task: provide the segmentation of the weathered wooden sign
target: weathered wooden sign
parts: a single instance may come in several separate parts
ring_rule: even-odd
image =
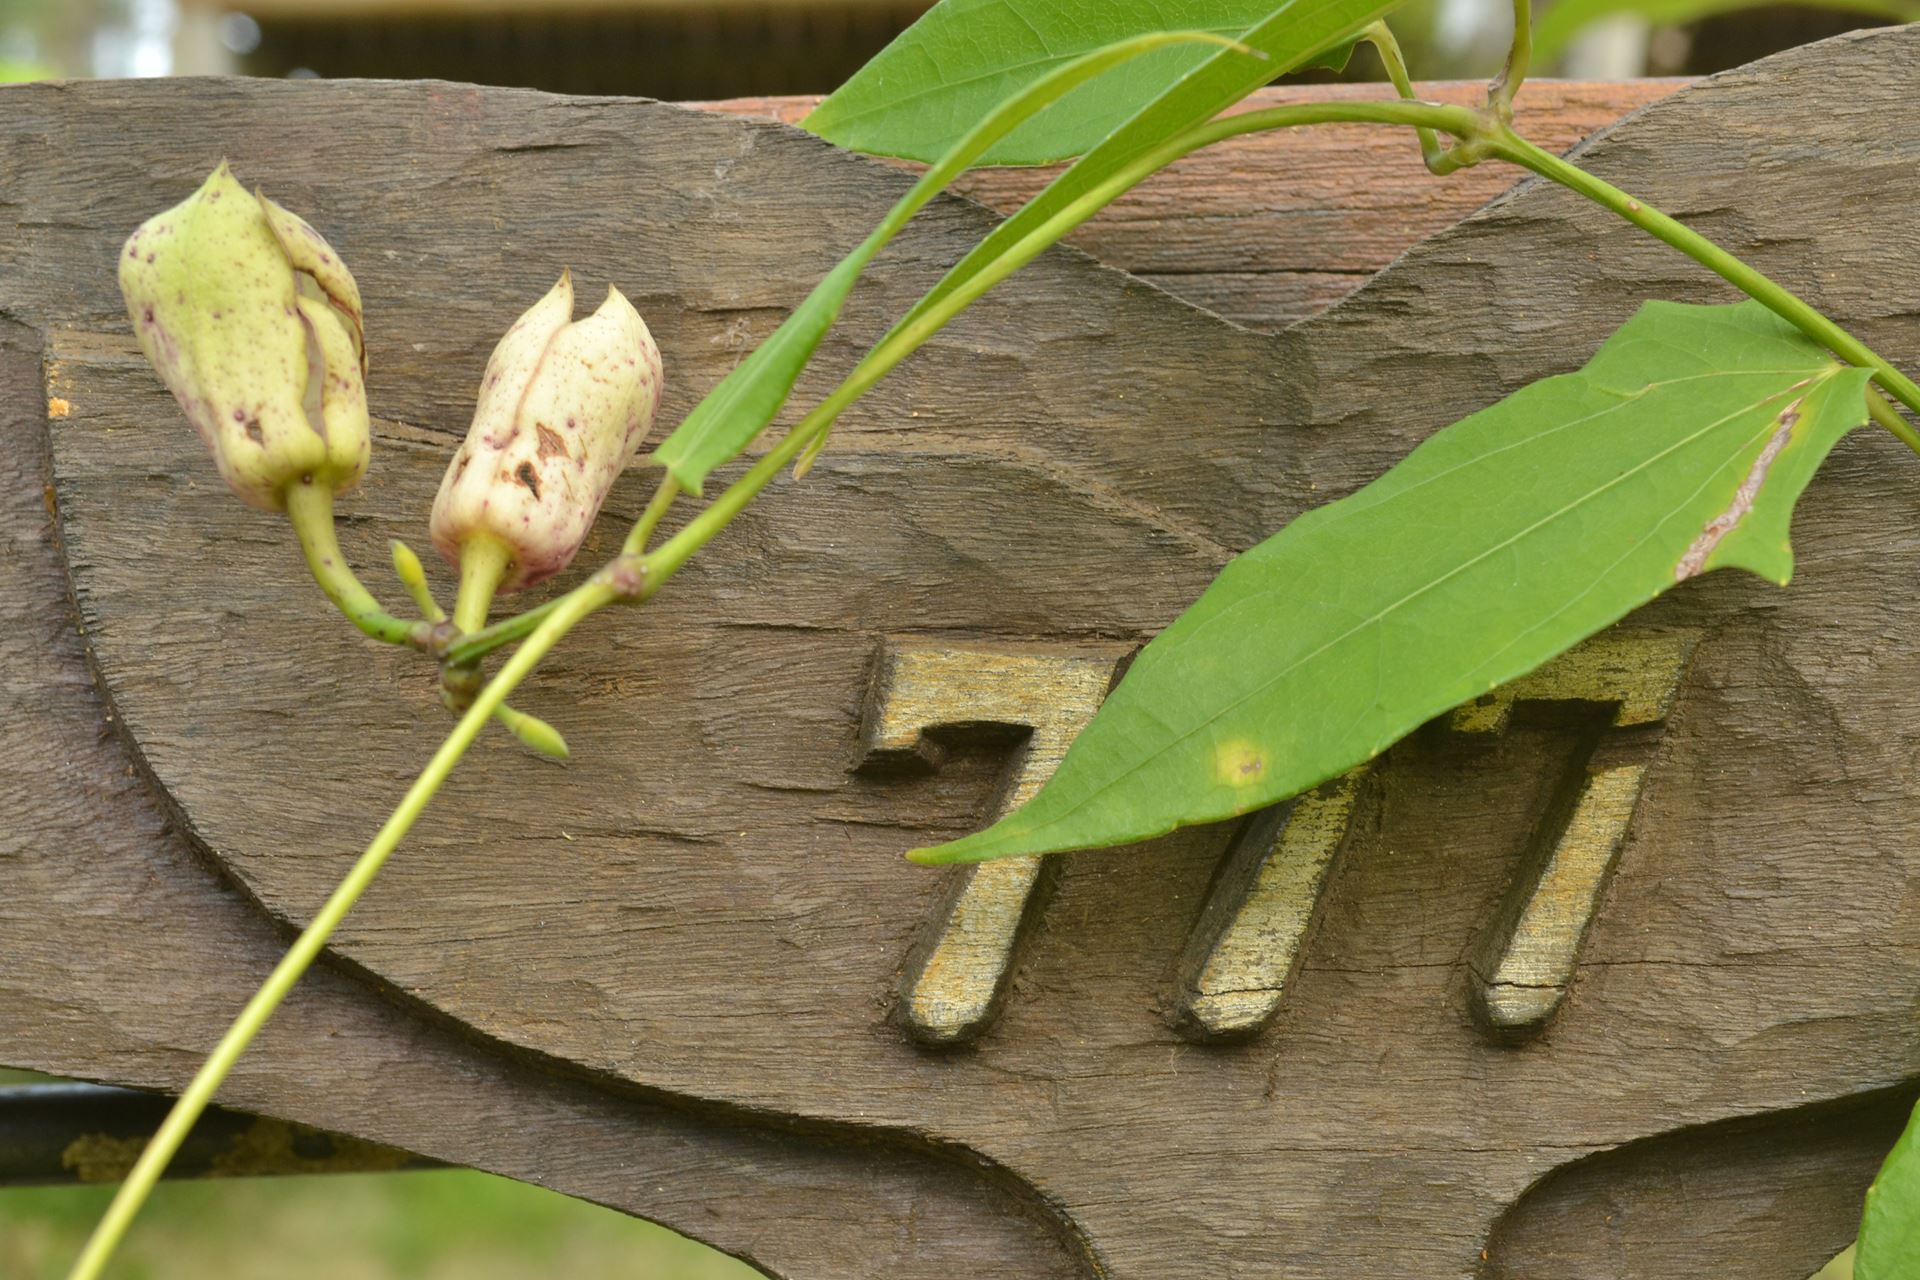
[[[971,830],[1040,781],[1131,650],[1177,613],[1236,549],[1375,476],[1431,431],[1536,377],[1576,366],[1646,297],[1724,300],[1720,283],[1560,190],[1529,185],[1425,242],[1335,309],[1273,335],[1240,327],[1074,252],[1051,253],[985,301],[854,412],[809,478],[773,489],[647,611],[596,618],[518,698],[567,733],[575,764],[553,769],[495,739],[478,748],[222,1097],[249,1108],[554,1186],[671,1223],[788,1277],[1049,1276],[1804,1276],[1851,1237],[1860,1192],[1901,1121],[1920,1067],[1915,631],[1920,467],[1869,433],[1843,443],[1801,507],[1793,588],[1714,574],[1289,807],[1135,848],[937,874],[902,862],[904,848]],[[366,297],[378,449],[367,485],[343,510],[348,553],[372,567],[393,535],[415,540],[497,329],[565,267],[633,296],[662,344],[677,418],[877,219],[905,179],[783,126],[663,105],[436,85],[171,82],[0,91],[0,370],[9,627],[0,632],[0,1060],[119,1083],[176,1086],[425,758],[445,725],[423,663],[361,642],[306,583],[281,525],[232,502],[132,342],[112,277],[121,238],[219,159],[314,221],[353,265]],[[1920,104],[1911,92],[1920,32],[1836,40],[1683,90],[1615,128],[1586,154],[1594,170],[1743,250],[1909,367],[1920,366]],[[1129,205],[1112,256],[1210,299],[1297,251],[1282,233],[1314,220],[1269,206],[1334,143],[1267,140]],[[983,208],[944,200],[863,285],[809,386],[816,392],[992,222]],[[1580,93],[1530,86],[1564,128]],[[1362,192],[1341,216],[1389,246]],[[621,528],[644,489],[617,489],[603,525]],[[1383,177],[1381,202],[1440,200]],[[1274,184],[1221,176],[1260,163],[1286,171]],[[1303,304],[1268,282],[1264,315]]]

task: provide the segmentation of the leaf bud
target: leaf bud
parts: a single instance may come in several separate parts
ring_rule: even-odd
[[[263,510],[285,510],[290,484],[318,484],[338,493],[355,485],[371,455],[360,290],[337,254],[309,224],[264,196],[244,190],[223,161],[192,196],[143,224],[126,242],[119,260],[119,280],[140,347],[210,448],[223,478],[244,501]]]

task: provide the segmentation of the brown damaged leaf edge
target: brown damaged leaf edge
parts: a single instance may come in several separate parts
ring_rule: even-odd
[[[1774,462],[1790,441],[1805,397],[1801,396],[1786,407],[1776,419],[1778,425],[1748,471],[1727,509],[1709,521],[1675,566],[1675,582],[1683,582],[1703,572],[1712,553],[1724,539],[1750,513]]]

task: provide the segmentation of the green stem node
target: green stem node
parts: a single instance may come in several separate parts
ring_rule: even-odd
[[[560,595],[534,608],[463,636],[447,646],[442,656],[447,665],[469,664],[497,649],[516,642],[531,634],[565,597]]]

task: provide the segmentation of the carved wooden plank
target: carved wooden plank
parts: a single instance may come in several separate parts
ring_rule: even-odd
[[[1167,1025],[1168,983],[1220,857],[1220,831],[1065,861],[998,1024],[969,1054],[928,1055],[885,1023],[905,944],[936,887],[895,859],[899,847],[980,821],[1002,762],[963,753],[919,780],[851,774],[868,665],[886,637],[943,632],[973,644],[1130,642],[1163,623],[1230,549],[1365,479],[1464,407],[1581,358],[1644,292],[1719,297],[1717,286],[1553,192],[1530,189],[1427,245],[1330,315],[1270,339],[1228,328],[1068,255],[1053,255],[886,389],[806,485],[781,488],[670,596],[683,632],[656,614],[591,627],[527,704],[565,726],[582,762],[561,778],[490,748],[451,793],[340,942],[352,978],[321,976],[316,1014],[292,1013],[236,1085],[234,1101],[435,1155],[529,1174],[698,1226],[792,1274],[828,1272],[846,1222],[893,1224],[916,1257],[918,1204],[938,1204],[927,1238],[992,1274],[1096,1265],[1109,1275],[1320,1274],[1330,1256],[1378,1275],[1455,1275],[1560,1248],[1662,1247],[1678,1266],[1800,1276],[1852,1227],[1829,1203],[1761,1194],[1783,1156],[1838,1183],[1868,1170],[1863,1151],[1790,1137],[1721,1166],[1750,1230],[1713,1238],[1683,1208],[1595,1225],[1575,1197],[1537,1214],[1527,1188],[1585,1153],[1892,1087],[1912,1073],[1911,958],[1885,908],[1910,875],[1901,820],[1909,676],[1878,656],[1912,622],[1881,576],[1903,569],[1897,451],[1865,436],[1839,451],[1798,529],[1805,580],[1785,595],[1740,580],[1694,582],[1640,621],[1702,633],[1572,990],[1549,1033],[1519,1048],[1489,1044],[1471,1021],[1465,954],[1501,903],[1567,753],[1563,730],[1520,723],[1481,749],[1423,736],[1379,763],[1287,998],[1266,1035],[1237,1050],[1183,1043]],[[898,176],[783,133],[646,106],[428,87],[93,86],[0,93],[6,310],[51,335],[49,382],[7,404],[37,417],[49,390],[66,408],[50,428],[67,568],[117,725],[195,843],[276,917],[308,911],[355,841],[363,793],[424,756],[432,696],[414,668],[349,639],[297,580],[278,531],[230,506],[132,354],[103,264],[132,220],[223,148],[314,216],[357,265],[371,300],[383,457],[347,540],[365,562],[430,491],[505,294],[541,287],[563,249],[581,272],[637,277],[681,402],[800,293],[832,253],[819,228],[858,230],[900,186]],[[1917,50],[1905,32],[1809,50],[1681,94],[1592,149],[1595,166],[1741,243],[1906,360],[1914,212],[1870,198],[1917,144],[1899,74]],[[80,781],[74,799],[36,801],[5,851],[27,892],[3,905],[5,1034],[40,1066],[147,1082],[179,1080],[273,948],[273,931],[150,834],[109,865],[140,871],[70,881],[100,784]],[[849,312],[850,337],[870,333],[984,223],[947,202]],[[7,651],[8,686],[66,688],[74,733],[97,752],[70,634]],[[448,1081],[479,1072],[509,1131],[536,1114],[561,1137],[533,1144],[453,1121]],[[958,1241],[1008,1188],[1030,1190],[1040,1237]],[[252,939],[252,974],[168,949],[196,923],[207,937]],[[632,1173],[635,1146],[683,1121],[681,1180]],[[1859,115],[1784,134],[1779,104],[1831,94]],[[1752,177],[1812,154],[1819,180],[1763,196]],[[53,756],[22,748],[8,802],[41,785]],[[1609,1175],[1645,1204],[1657,1194],[1628,1159]],[[324,193],[301,190],[318,156],[340,168]],[[1820,262],[1860,263],[1869,283],[1825,279]],[[705,1125],[752,1112],[777,1121],[765,1132]],[[781,1185],[759,1234],[749,1190]],[[340,1102],[310,1086],[347,1076]],[[116,963],[155,969],[129,987]]]

